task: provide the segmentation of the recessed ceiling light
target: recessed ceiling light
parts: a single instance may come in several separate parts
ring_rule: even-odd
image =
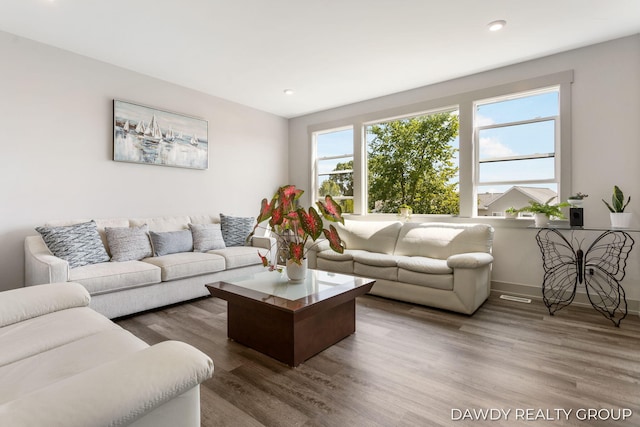
[[[488,24],[489,31],[493,31],[493,32],[501,30],[506,25],[506,21],[504,20],[495,20],[497,21],[493,21]]]
[[[283,91],[285,95],[293,95],[294,93],[295,92],[291,89],[286,89]]]

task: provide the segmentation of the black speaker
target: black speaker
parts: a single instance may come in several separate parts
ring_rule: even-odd
[[[583,208],[572,208],[574,207],[570,208],[570,219],[569,217],[571,227],[581,227],[584,225]]]

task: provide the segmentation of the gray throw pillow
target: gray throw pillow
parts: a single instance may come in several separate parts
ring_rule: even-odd
[[[148,232],[148,224],[137,227],[105,227],[107,242],[112,256],[110,260],[119,262],[133,260],[138,260],[152,256],[152,250]]]
[[[93,220],[89,222],[76,224],[68,226],[48,227],[38,227],[35,229],[42,237],[45,243],[54,256],[66,260],[69,264],[70,269],[86,265],[109,261],[109,257],[104,246],[97,229],[96,223]]]
[[[184,252],[189,252],[193,251],[193,240],[191,231],[187,230],[179,230],[181,231],[161,232],[155,232],[151,231],[149,232],[154,253],[155,256],[161,256],[169,254]]]
[[[225,243],[222,234],[220,224],[193,224],[189,224],[193,239],[193,250],[196,252],[204,252],[215,249],[225,249]]]
[[[254,228],[255,218],[251,217],[238,217],[228,216],[221,213],[220,215],[222,235],[226,246],[228,247],[237,246],[244,246],[247,238]]]

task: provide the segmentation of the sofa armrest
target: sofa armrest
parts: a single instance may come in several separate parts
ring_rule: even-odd
[[[330,245],[329,241],[325,238],[320,238],[314,242],[312,241],[307,242],[306,247],[307,251],[312,251],[319,252],[330,249]]]
[[[54,256],[49,250],[40,235],[36,236],[27,236],[24,243],[25,259],[25,284],[28,286],[49,283],[65,282],[69,280],[68,272],[69,268],[68,262],[60,258]]]
[[[490,254],[482,252],[474,252],[472,253],[468,253],[452,255],[447,259],[447,263],[448,267],[453,269],[457,268],[472,269],[479,268],[491,264],[493,261],[493,256]]]
[[[253,247],[257,247],[271,250],[276,247],[276,243],[277,243],[275,238],[264,236],[252,236],[251,239],[251,244]]]
[[[81,284],[70,282],[61,283],[47,284],[15,289],[0,293],[0,327],[6,326],[50,313],[70,308],[88,306],[90,301],[90,296],[87,290]]]
[[[14,400],[0,405],[0,425],[17,427],[28,426],[55,426],[74,427],[97,426],[127,426],[154,409],[192,389],[213,375],[213,362],[207,355],[187,344],[176,341],[166,341],[153,346],[67,378]]]

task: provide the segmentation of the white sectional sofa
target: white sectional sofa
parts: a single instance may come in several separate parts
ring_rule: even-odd
[[[0,425],[10,427],[76,427],[99,426],[168,427],[200,427],[200,400],[199,385],[213,375],[213,363],[208,356],[189,345],[176,341],[166,341],[150,347],[130,333],[88,307],[90,296],[82,285],[74,283],[55,283],[0,292],[0,401]]]
[[[335,253],[324,243],[314,246],[309,252],[309,267],[324,270],[373,278],[377,280],[369,293],[385,297],[449,310],[471,315],[489,296],[491,279],[493,227],[483,224],[432,223],[404,223],[397,221],[369,221],[345,220],[344,225],[336,224],[340,236],[347,246],[343,254]]]
[[[188,251],[119,262],[107,261],[71,268],[68,262],[53,255],[39,234],[25,238],[25,282],[27,286],[49,283],[73,281],[82,284],[91,294],[90,307],[109,318],[114,318],[209,295],[205,284],[227,279],[234,276],[260,271],[264,268],[258,255],[258,249],[264,254],[275,244],[275,239],[255,236],[251,241],[252,246],[241,246],[225,247],[204,252]],[[220,220],[218,216],[201,215],[197,216],[178,216],[139,218],[96,219],[97,228],[108,253],[110,249],[105,236],[105,228],[140,227],[147,224],[149,232],[159,233],[188,230],[190,224],[219,224]],[[82,223],[89,220],[54,221],[45,225],[51,227],[67,226]]]

